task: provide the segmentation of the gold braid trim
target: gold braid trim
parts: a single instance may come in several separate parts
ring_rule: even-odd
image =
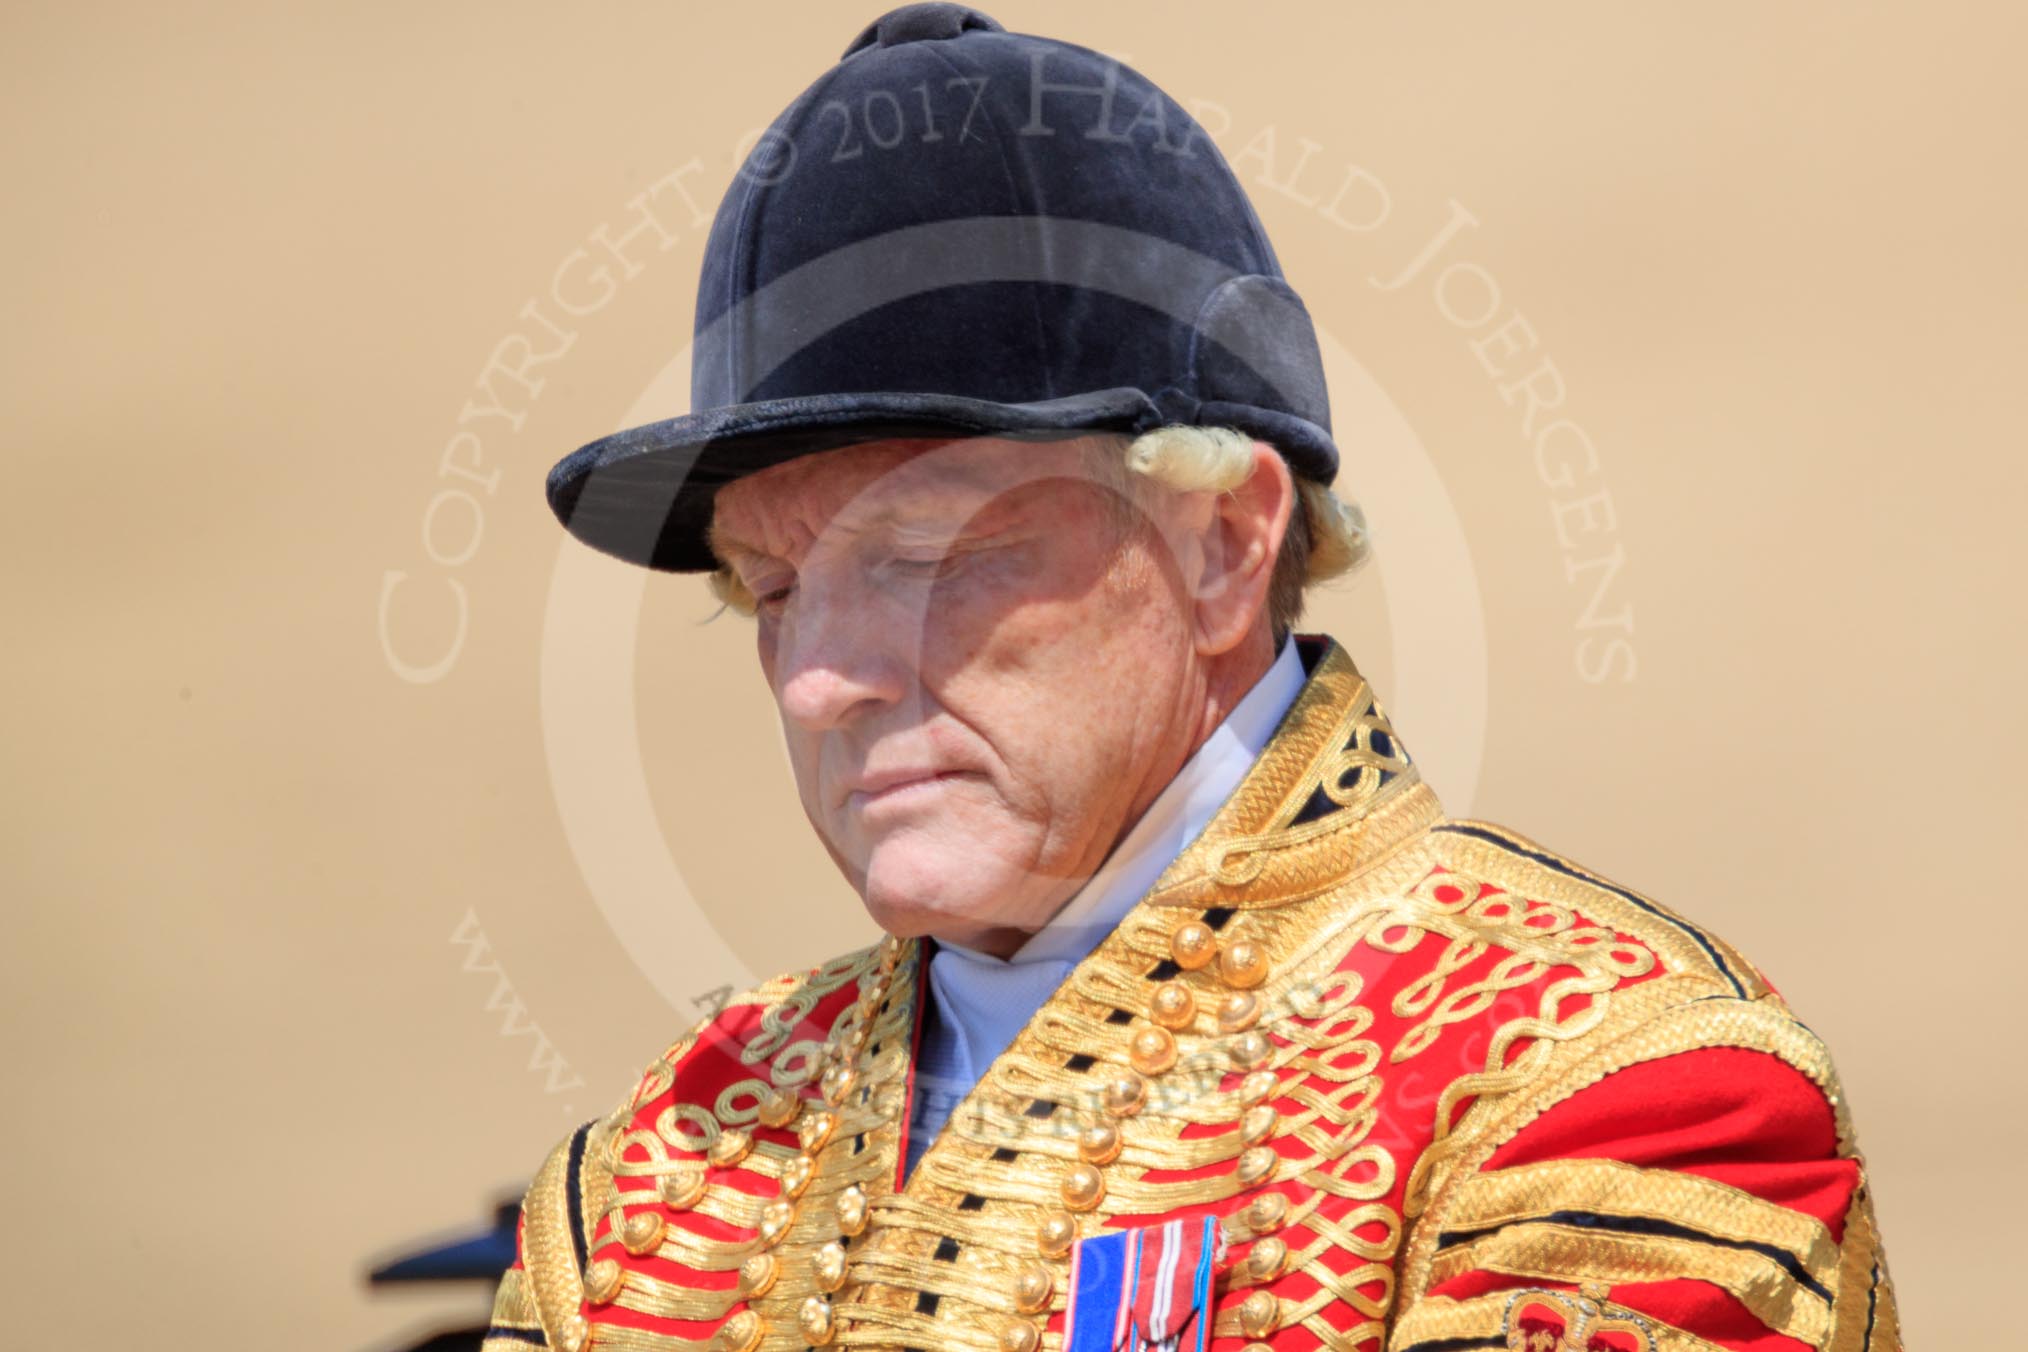
[[[710,1183],[701,1198],[689,1212],[749,1230],[757,1230],[765,1207],[774,1200],[774,1192],[759,1195],[746,1193],[723,1183]],[[835,1202],[837,1195],[853,1184],[864,1185],[881,1176],[880,1162],[870,1151],[863,1155],[844,1159],[820,1172],[798,1201],[799,1211],[818,1209]],[[614,1197],[614,1212],[627,1203],[660,1206],[653,1190],[639,1190]],[[724,1247],[727,1240],[704,1240]],[[611,1242],[609,1235],[597,1243]],[[736,1257],[727,1266],[737,1267]]]
[[[1396,852],[1416,844],[1421,833],[1443,817],[1439,801],[1412,766],[1402,770],[1363,814],[1336,813],[1309,823],[1190,847],[1142,903],[1151,907],[1197,909],[1224,907],[1242,911],[1273,910],[1311,899],[1389,862]]]
[[[637,1269],[627,1269],[622,1271],[624,1285],[611,1304],[639,1313],[679,1320],[697,1321],[722,1319],[745,1298],[735,1286],[713,1291],[667,1281]]]
[[[1512,893],[1576,909],[1592,922],[1635,936],[1658,953],[1669,971],[1704,976],[1722,984],[1724,993],[1751,1000],[1773,994],[1751,963],[1721,938],[1695,926],[1666,906],[1608,879],[1508,828],[1473,819],[1446,819],[1444,826],[1489,832],[1510,844],[1496,844],[1482,837],[1447,829],[1435,833],[1444,866],[1496,879]],[[1559,868],[1551,868],[1529,854],[1553,861]]]
[[[527,1284],[525,1269],[511,1267],[503,1275],[497,1287],[488,1328],[541,1333],[541,1324]],[[525,1352],[530,1345],[525,1339],[504,1339],[488,1339],[483,1349],[511,1347],[518,1352]]]
[[[1391,1352],[1396,1352],[1430,1342],[1514,1337],[1519,1332],[1510,1326],[1515,1312],[1533,1299],[1569,1312],[1573,1305],[1583,1305],[1571,1292],[1525,1289],[1496,1291],[1461,1301],[1441,1296],[1426,1299],[1398,1319],[1387,1344]],[[1609,1303],[1590,1302],[1599,1319],[1611,1320],[1616,1326],[1634,1328],[1653,1352],[1725,1352],[1724,1348],[1676,1327]],[[1582,1347],[1566,1335],[1558,1344],[1556,1352]],[[1593,1331],[1586,1326],[1580,1336]]]
[[[610,1349],[614,1352],[710,1352],[713,1343],[709,1340],[686,1339],[619,1325],[592,1323],[587,1347],[595,1349]]]
[[[1402,1259],[1398,1274],[1404,1304],[1412,1306],[1436,1279],[1432,1276],[1439,1232],[1455,1228],[1448,1213],[1457,1196],[1497,1149],[1552,1107],[1626,1067],[1672,1055],[1712,1047],[1734,1047],[1774,1054],[1821,1087],[1834,1111],[1841,1153],[1855,1158],[1849,1120],[1826,1049],[1776,1002],[1712,998],[1655,1008],[1656,1002],[1682,996],[1661,977],[1623,993],[1627,1003],[1640,1006],[1646,1015],[1636,1026],[1592,1048],[1574,1062],[1560,1065],[1495,1104],[1478,1104],[1451,1139],[1445,1166],[1429,1179],[1429,1200]]]
[[[1431,1280],[1435,1284],[1477,1269],[1537,1279],[1598,1281],[1612,1284],[1658,1282],[1681,1278],[1702,1280],[1725,1289],[1769,1328],[1815,1346],[1820,1345],[1829,1327],[1829,1304],[1794,1280],[1782,1265],[1759,1253],[1671,1237],[1622,1235],[1582,1226],[1534,1222],[1513,1225],[1439,1252],[1432,1267]]]
[[[1557,1043],[1573,1041],[1598,1028],[1608,1014],[1608,993],[1616,983],[1609,975],[1593,978],[1573,978],[1552,984],[1542,993],[1538,1017],[1510,1020],[1500,1027],[1485,1058],[1486,1069],[1453,1079],[1437,1098],[1432,1142],[1413,1167],[1404,1198],[1404,1211],[1415,1215],[1425,1203],[1430,1171],[1442,1163],[1464,1138],[1452,1130],[1456,1106],[1466,1098],[1488,1102],[1513,1091],[1542,1072],[1552,1058]],[[1558,1023],[1554,1015],[1562,1000],[1573,994],[1591,994],[1591,1004]],[[1505,1056],[1514,1043],[1528,1038],[1525,1050],[1510,1059]]]
[[[1354,736],[1360,720],[1376,717],[1372,691],[1347,654],[1333,642],[1304,685],[1251,772],[1246,775],[1218,816],[1216,835],[1207,829],[1202,842],[1229,840],[1293,817],[1307,800],[1312,789],[1337,776],[1324,773]],[[1358,816],[1356,812],[1331,814],[1338,817]],[[1338,792],[1333,800],[1347,802]]]
[[[579,1171],[580,1219],[588,1257],[593,1247],[598,1223],[615,1205],[616,1191],[615,1175],[616,1143],[629,1116],[623,1109],[616,1109],[611,1115],[592,1124],[587,1132]]]
[[[698,1271],[715,1272],[736,1270],[747,1254],[743,1248],[722,1238],[709,1237],[687,1228],[682,1216],[677,1216],[665,1227],[663,1239],[656,1256]],[[611,1242],[609,1234],[601,1243]]]
[[[706,1187],[704,1196],[691,1209],[695,1214],[749,1230],[757,1229],[763,1210],[773,1198],[747,1194],[721,1184]],[[653,1192],[643,1191],[632,1195],[643,1205],[658,1206],[658,1200]]]
[[[1301,1301],[1279,1300],[1276,1328],[1299,1324],[1318,1338],[1322,1347],[1345,1352],[1382,1337],[1394,1297],[1394,1278],[1391,1263],[1400,1239],[1400,1222],[1393,1209],[1378,1201],[1392,1189],[1396,1173],[1392,1156],[1378,1146],[1344,1150],[1333,1167],[1309,1169],[1299,1177],[1308,1194],[1291,1212],[1291,1224],[1309,1229],[1316,1238],[1290,1255],[1289,1270],[1307,1276],[1319,1289]],[[1326,1196],[1362,1201],[1338,1222],[1320,1213]],[[1363,1317],[1349,1328],[1340,1330],[1323,1313],[1337,1302]],[[1371,1113],[1355,1117],[1342,1138],[1348,1145],[1361,1141],[1375,1120]],[[1337,1248],[1368,1261],[1339,1273],[1326,1258]],[[1345,1177],[1354,1167],[1372,1164],[1373,1176],[1363,1183],[1349,1183]],[[1353,1232],[1359,1227],[1377,1223],[1382,1227],[1382,1238],[1368,1241]],[[1378,1284],[1377,1296],[1358,1288]]]
[[[1898,1352],[1901,1346],[1896,1304],[1881,1252],[1867,1185],[1862,1181],[1848,1206],[1836,1282],[1832,1324],[1826,1347],[1827,1352]]]
[[[1471,1176],[1461,1184],[1445,1215],[1445,1228],[1451,1232],[1487,1230],[1573,1209],[1621,1215],[1664,1218],[1726,1240],[1779,1247],[1792,1255],[1818,1284],[1835,1290],[1840,1253],[1827,1226],[1814,1217],[1716,1181],[1674,1170],[1644,1168],[1611,1159],[1553,1160]]]
[[[806,1298],[817,1294],[815,1253],[839,1235],[835,1203],[846,1188],[858,1183],[870,1200],[868,1232],[851,1244],[847,1280],[831,1301],[841,1314],[838,1341],[845,1340],[844,1311],[864,1284],[861,1261],[878,1236],[880,1209],[889,1202],[899,1156],[904,1091],[921,959],[921,944],[909,942],[894,970],[882,1009],[868,1033],[868,1044],[884,1043],[882,1053],[861,1057],[859,1083],[834,1110],[839,1122],[829,1142],[816,1152],[814,1178],[798,1200],[788,1232],[774,1250],[780,1261],[780,1275],[767,1294],[748,1302],[763,1324],[762,1352],[784,1352],[806,1346],[796,1318]],[[877,947],[826,964],[815,980],[829,990],[858,979],[862,993],[874,975]],[[779,1177],[780,1165],[749,1157],[747,1164]],[[783,1049],[776,1063],[776,1083],[782,1083],[781,1065],[796,1052],[794,1043]],[[728,1244],[735,1261],[754,1251],[752,1243]],[[856,1017],[849,1006],[834,1025],[832,1032]],[[863,1135],[866,1149],[854,1155],[855,1140]],[[623,1352],[655,1352],[645,1346]],[[761,1201],[769,1200],[776,1190],[768,1189]],[[764,1028],[764,1039],[777,1036]]]
[[[590,1254],[616,1242],[611,1226],[632,1205],[660,1205],[653,1189],[620,1189],[615,1178],[653,1179],[686,1168],[729,1126],[751,1124],[767,1089],[804,1083],[820,1071],[824,1042],[791,1039],[823,996],[872,972],[879,950],[873,946],[836,958],[816,970],[785,973],[728,1000],[724,1008],[765,1006],[757,1036],[744,1050],[747,1063],[762,1067],[766,1074],[736,1083],[714,1104],[676,1103],[662,1109],[651,1129],[634,1125],[641,1107],[674,1088],[679,1066],[724,1010],[703,1018],[646,1068],[621,1105],[587,1129],[579,1173],[580,1215],[568,1214],[569,1136],[549,1154],[524,1199],[523,1272],[510,1272],[495,1295],[499,1327],[539,1329],[553,1346],[566,1325],[578,1324],[584,1291],[572,1240],[572,1220],[582,1225]],[[822,1151],[816,1176],[798,1204],[797,1219],[775,1250],[784,1267],[771,1293],[749,1303],[766,1321],[765,1348],[801,1347],[795,1328],[796,1306],[814,1290],[814,1252],[836,1234],[831,1212],[838,1193],[851,1184],[892,1177],[898,1140],[895,1102],[871,1092],[906,1069],[906,1045],[866,1059],[864,1089],[838,1108],[838,1132]],[[775,1190],[757,1198],[715,1181],[696,1206],[667,1225],[657,1256],[698,1272],[730,1272],[755,1250],[752,1240],[703,1236],[685,1224],[690,1213],[752,1230]],[[704,1321],[723,1317],[739,1300],[730,1292],[688,1288],[623,1265],[625,1279],[612,1304],[638,1312]],[[632,1352],[707,1352],[710,1344],[592,1321],[589,1346]],[[872,1031],[873,1039],[906,1044],[912,979],[903,971]],[[759,1141],[743,1163],[744,1170],[777,1180],[795,1148]],[[863,1134],[868,1149],[852,1158],[849,1143]],[[497,1339],[497,1347],[525,1349],[528,1343]],[[635,1147],[645,1158],[624,1158]]]
[[[583,1298],[581,1275],[577,1268],[571,1236],[566,1186],[570,1149],[569,1137],[555,1147],[537,1172],[523,1201],[523,1233],[524,1266],[532,1302],[545,1335],[552,1344],[564,1320],[577,1314]]]
[[[899,1347],[933,1349],[937,1352],[1001,1352],[997,1335],[987,1321],[923,1315],[910,1306],[860,1304],[851,1309],[852,1322],[840,1328],[833,1339],[836,1346],[893,1349]],[[1060,1339],[1052,1334],[1043,1345],[1049,1348],[1060,1348]]]
[[[1035,1229],[1032,1218],[989,1209],[963,1211],[898,1192],[876,1199],[871,1206],[871,1232],[891,1227],[950,1237],[964,1248],[991,1251],[1008,1255],[1026,1255],[1034,1249]]]
[[[1371,1333],[1359,1335],[1354,1342],[1381,1335],[1380,1323],[1390,1311],[1393,1292],[1392,1272],[1384,1263],[1368,1263],[1338,1274],[1320,1263],[1304,1271],[1319,1283],[1320,1290],[1299,1303],[1284,1300],[1283,1323],[1306,1322],[1334,1303],[1341,1302],[1372,1322]],[[1379,1296],[1372,1296],[1358,1288],[1377,1283],[1381,1289]]]
[[[1271,1329],[1278,1330],[1299,1324],[1317,1338],[1321,1347],[1328,1352],[1355,1352],[1384,1336],[1384,1324],[1375,1320],[1362,1320],[1342,1330],[1315,1311],[1331,1304],[1330,1298],[1326,1296],[1298,1303],[1284,1298],[1277,1298]],[[1246,1328],[1236,1308],[1217,1312],[1210,1330],[1214,1339],[1238,1339],[1255,1337]],[[1256,1341],[1248,1346],[1261,1346]]]
[[[1017,1265],[1006,1255],[973,1254],[966,1265],[933,1262],[924,1265],[900,1255],[871,1251],[853,1267],[855,1277],[874,1283],[905,1286],[913,1293],[926,1292],[967,1302],[976,1310],[1011,1316],[1018,1311],[1011,1292]],[[1060,1289],[1053,1293],[1052,1308],[1062,1310],[1066,1293]]]
[[[1285,906],[1336,888],[1378,866],[1441,818],[1441,806],[1405,756],[1371,689],[1342,648],[1330,645],[1256,764],[1202,834],[1173,862],[1144,900],[1143,907],[1227,907],[1243,911]],[[1319,791],[1341,809],[1309,822],[1289,825]],[[1375,748],[1375,734],[1384,734],[1392,748],[1385,753]]]

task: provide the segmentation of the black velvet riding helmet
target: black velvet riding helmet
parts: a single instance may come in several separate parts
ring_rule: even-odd
[[[684,572],[716,567],[705,537],[719,486],[787,459],[857,442],[896,437],[1058,437],[1092,429],[1135,434],[1168,424],[1231,426],[1276,446],[1296,474],[1328,485],[1338,469],[1320,353],[1309,314],[1286,280],[1255,211],[1224,158],[1182,106],[1129,67],[1081,46],[1007,31],[986,15],[958,4],[908,4],[877,19],[757,140],[718,208],[706,245],[693,328],[692,413],[608,435],[563,458],[547,477],[548,502],[572,534],[601,551],[656,569]]]

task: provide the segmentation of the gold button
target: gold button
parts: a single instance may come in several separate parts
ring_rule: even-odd
[[[856,1236],[865,1230],[868,1217],[868,1200],[863,1188],[855,1184],[844,1189],[838,1196],[836,1202],[836,1214],[841,1232],[847,1236]]]
[[[774,1285],[779,1275],[780,1262],[772,1253],[756,1253],[743,1261],[738,1271],[738,1293],[742,1298],[751,1299],[765,1295]]]
[[[1049,1270],[1040,1264],[1028,1264],[1021,1269],[1016,1277],[1014,1295],[1017,1309],[1024,1314],[1039,1313],[1048,1308],[1053,1288],[1053,1279]]]
[[[664,1204],[678,1210],[686,1210],[696,1205],[705,1195],[707,1184],[704,1169],[696,1167],[683,1167],[662,1175],[657,1180],[657,1193]]]
[[[1256,1197],[1244,1210],[1244,1219],[1248,1228],[1256,1234],[1263,1234],[1278,1229],[1285,1222],[1289,1208],[1289,1202],[1285,1193],[1273,1192]]]
[[[1279,1321],[1279,1302],[1273,1294],[1264,1290],[1255,1289],[1238,1305],[1238,1314],[1243,1333],[1250,1338],[1264,1337],[1275,1330]]]
[[[1157,987],[1149,1001],[1149,1018],[1158,1025],[1171,1030],[1181,1030],[1189,1027],[1195,1018],[1196,1002],[1193,993],[1181,983],[1171,981],[1163,983]]]
[[[1097,1167],[1087,1164],[1074,1165],[1065,1176],[1062,1187],[1062,1195],[1065,1203],[1072,1211],[1089,1211],[1095,1209],[1104,1198],[1105,1186],[1103,1176]]]
[[[1226,946],[1218,955],[1218,971],[1222,980],[1235,987],[1248,988],[1260,985],[1268,974],[1269,965],[1267,955],[1259,945],[1249,941],[1239,941]]]
[[[1145,1075],[1159,1075],[1174,1065],[1177,1058],[1177,1047],[1173,1034],[1160,1026],[1146,1026],[1137,1031],[1130,1044],[1129,1055],[1135,1069]]]
[[[751,1133],[736,1129],[728,1129],[721,1132],[712,1142],[707,1151],[707,1157],[713,1165],[723,1168],[730,1168],[743,1161],[752,1149]]]
[[[1038,1226],[1038,1250],[1044,1258],[1059,1259],[1068,1255],[1078,1236],[1078,1227],[1073,1217],[1066,1212],[1057,1211],[1047,1214]]]
[[[1035,1352],[1040,1344],[1040,1334],[1033,1324],[1023,1321],[1009,1324],[1002,1329],[998,1340],[1002,1352]]]
[[[750,1310],[742,1310],[727,1318],[710,1341],[710,1352],[753,1352],[763,1337],[764,1327],[758,1315]]]
[[[1266,1181],[1272,1176],[1279,1162],[1279,1155],[1269,1146],[1255,1146],[1241,1152],[1237,1168],[1237,1176],[1243,1185],[1250,1186]]]
[[[845,1245],[840,1241],[834,1240],[821,1247],[813,1257],[813,1266],[818,1289],[826,1293],[836,1292],[844,1283],[847,1267],[847,1253]]]
[[[1241,1137],[1250,1145],[1258,1145],[1266,1141],[1273,1133],[1280,1117],[1272,1106],[1261,1104],[1248,1110],[1241,1119]]]
[[[1220,1032],[1227,1035],[1243,1032],[1255,1025],[1260,1015],[1260,1001],[1257,995],[1247,991],[1239,991],[1228,995],[1221,1003],[1218,1013],[1218,1024]]]
[[[822,1295],[812,1295],[803,1302],[798,1313],[798,1327],[807,1342],[814,1345],[822,1345],[830,1342],[835,1331],[835,1323],[831,1303]]]
[[[1079,1134],[1078,1147],[1081,1158],[1090,1164],[1101,1165],[1109,1164],[1120,1155],[1123,1145],[1123,1137],[1117,1125],[1109,1122],[1101,1122],[1086,1128]]]
[[[769,1091],[762,1099],[757,1111],[760,1122],[772,1127],[786,1127],[793,1123],[802,1109],[803,1103],[801,1096],[791,1091],[777,1088]]]
[[[586,1297],[592,1304],[607,1304],[620,1292],[624,1278],[624,1272],[618,1261],[610,1258],[602,1258],[593,1261],[586,1266],[584,1278],[584,1289]]]
[[[1144,1104],[1146,1093],[1146,1083],[1137,1075],[1128,1074],[1114,1079],[1105,1087],[1104,1111],[1115,1118],[1129,1117],[1139,1112]]]
[[[838,1120],[836,1114],[828,1110],[820,1109],[805,1114],[797,1128],[798,1142],[804,1152],[813,1154],[827,1144],[835,1132]]]
[[[1277,1078],[1272,1071],[1258,1070],[1246,1075],[1239,1088],[1238,1094],[1241,1104],[1252,1106],[1263,1103],[1274,1094],[1278,1084]]]
[[[782,1239],[795,1220],[796,1208],[794,1202],[779,1198],[767,1203],[762,1210],[759,1225],[759,1238],[762,1247],[771,1247]]]
[[[781,1192],[784,1197],[799,1198],[809,1185],[814,1175],[814,1161],[807,1155],[796,1155],[784,1163],[781,1178]]]
[[[636,1256],[644,1256],[659,1248],[665,1229],[665,1218],[658,1209],[643,1209],[626,1216],[619,1225],[619,1239],[628,1252]]]
[[[1200,921],[1191,921],[1179,926],[1172,935],[1170,948],[1172,957],[1179,967],[1189,971],[1199,970],[1211,962],[1217,953],[1217,940],[1212,930]]]
[[[1229,1053],[1234,1063],[1246,1070],[1257,1070],[1264,1067],[1272,1055],[1272,1045],[1264,1034],[1256,1029],[1238,1035],[1227,1044]]]
[[[590,1330],[588,1322],[581,1315],[573,1315],[564,1321],[558,1332],[558,1344],[559,1352],[580,1352],[588,1343]]]
[[[821,1078],[820,1091],[825,1102],[835,1107],[842,1104],[856,1083],[857,1073],[852,1065],[833,1065],[825,1070]]]
[[[1246,1257],[1243,1268],[1246,1279],[1255,1283],[1265,1283],[1280,1275],[1287,1258],[1287,1247],[1284,1241],[1272,1236],[1256,1241]]]

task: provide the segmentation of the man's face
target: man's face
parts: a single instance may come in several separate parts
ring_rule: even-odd
[[[1193,702],[1201,702],[1187,590],[1158,529],[1117,526],[1112,491],[1090,477],[1078,443],[1020,443],[981,438],[942,446],[922,441],[873,443],[806,456],[734,482],[717,495],[713,542],[756,598],[759,658],[778,705],[805,812],[881,927],[1007,952],[1073,893],[1189,753]]]

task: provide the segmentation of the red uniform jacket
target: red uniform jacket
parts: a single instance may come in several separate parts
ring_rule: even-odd
[[[1212,822],[993,1064],[904,1183],[901,1179],[920,995],[920,944],[895,940],[753,989],[669,1047],[622,1103],[557,1146],[524,1201],[519,1260],[501,1282],[488,1349],[625,1349],[629,1352],[842,1346],[1020,1352],[1061,1347],[1071,1245],[1084,1236],[1210,1212],[1224,1234],[1204,1329],[1215,1352],[1371,1349],[1854,1350],[1899,1348],[1895,1308],[1847,1108],[1826,1049],[1737,951],[1673,912],[1497,825],[1446,818],[1347,655],[1327,639],[1303,638],[1308,681],[1268,747]]]

